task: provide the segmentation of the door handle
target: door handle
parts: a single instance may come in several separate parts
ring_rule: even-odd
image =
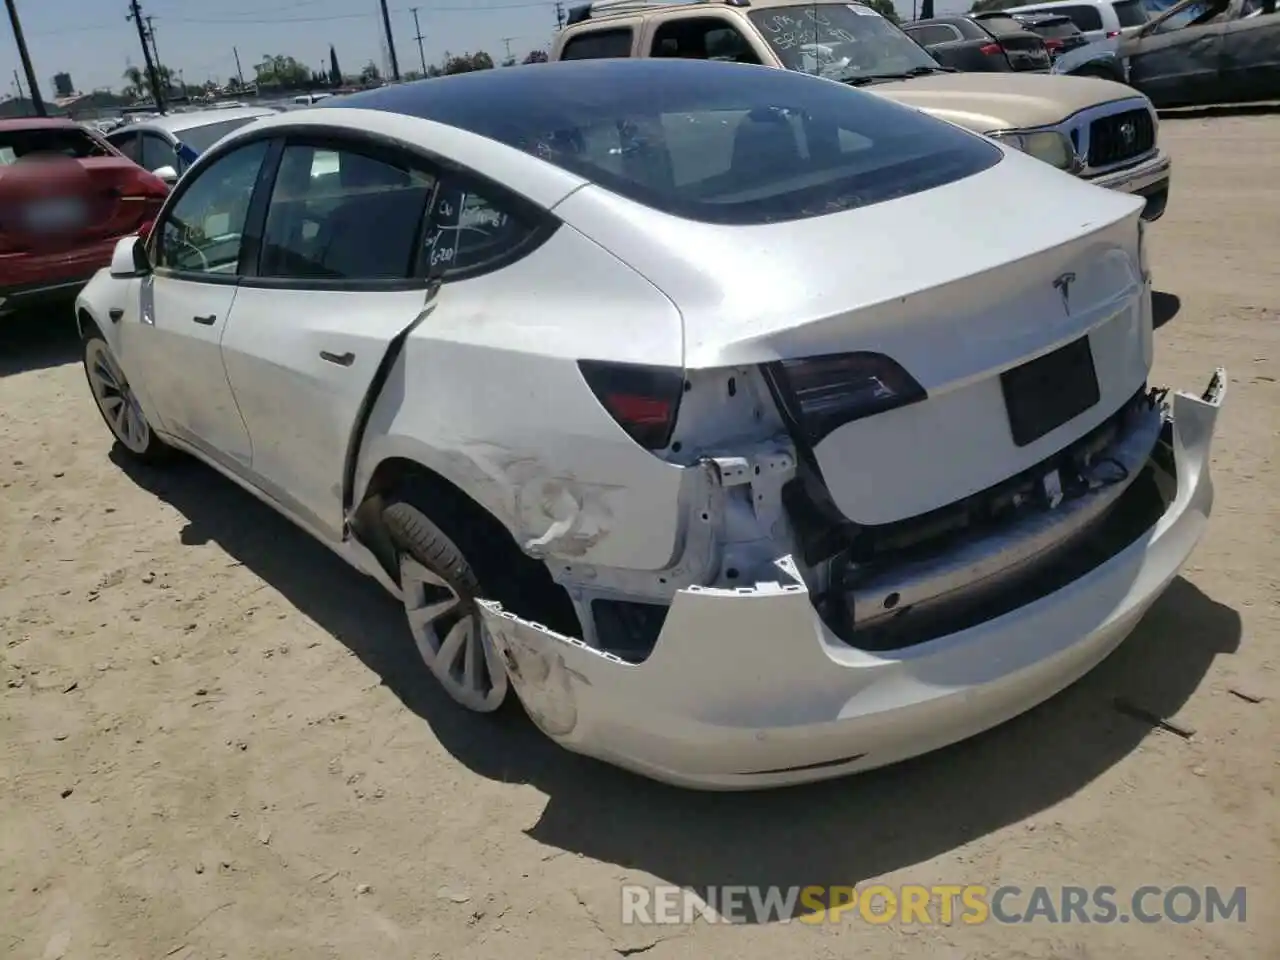
[[[216,315],[210,315],[206,316],[195,316],[192,318],[194,322],[204,325],[213,325],[216,321]]]
[[[355,356],[352,352],[346,352],[339,355],[322,349],[319,354],[322,360],[342,366],[349,367],[354,362]]]

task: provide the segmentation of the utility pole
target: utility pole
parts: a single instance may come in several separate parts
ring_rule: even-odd
[[[511,46],[511,40],[516,38],[505,37],[501,39],[505,46],[506,56],[505,62],[509,63],[512,61]]]
[[[415,25],[415,39],[417,43],[420,55],[421,68],[424,76],[427,74],[427,68],[423,46],[423,39],[419,23],[418,12],[419,8],[415,7],[411,9]]]
[[[125,18],[134,22],[143,51],[149,81],[158,112],[164,113],[164,102],[159,75],[148,43],[144,21],[144,17],[141,12],[138,0],[130,0],[131,13]]]
[[[153,24],[153,17],[149,15],[144,18],[146,23],[147,28],[146,33],[150,40],[152,52],[157,72],[160,76],[161,81],[165,88],[166,95],[171,88],[170,81],[171,78],[166,78],[163,72],[163,63],[158,53],[155,30]]]
[[[555,9],[557,24],[557,29],[563,29],[565,20],[565,15],[564,6],[562,0],[558,0],[555,4]]]
[[[237,70],[237,75],[239,79],[240,87],[244,88],[245,84],[242,70],[237,48],[233,46],[233,54],[235,59]]]
[[[380,0],[381,10],[391,64],[392,77],[394,82],[400,82],[400,74],[387,4],[387,0]]]
[[[47,117],[47,111],[39,90],[38,82],[30,58],[16,8],[15,0],[5,0],[7,9],[23,70],[26,76],[29,95],[37,117]],[[19,91],[21,96],[21,83],[19,83]]]

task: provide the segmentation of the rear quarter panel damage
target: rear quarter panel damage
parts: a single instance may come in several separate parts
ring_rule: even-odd
[[[439,473],[500,520],[526,551],[552,562],[558,558],[607,567],[654,571],[669,565],[680,547],[682,513],[680,507],[687,469],[661,460],[632,441],[591,394],[576,365],[584,358],[683,367],[683,339],[680,313],[663,293],[603,248],[564,225],[549,240],[525,258],[489,274],[442,285],[430,315],[410,334],[371,414],[362,445],[354,488],[363,494],[377,465],[389,457],[405,457]]]

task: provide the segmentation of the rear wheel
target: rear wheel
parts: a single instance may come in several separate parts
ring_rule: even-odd
[[[479,613],[477,598],[482,596],[479,577],[458,546],[413,505],[403,501],[391,503],[383,513],[383,522],[400,555],[400,579],[409,626],[421,659],[447,693],[462,706],[479,713],[492,713],[502,705],[509,689],[508,676]]]
[[[142,462],[158,462],[170,454],[171,448],[157,437],[148,422],[126,377],[100,332],[90,327],[85,333],[83,344],[83,359],[86,376],[96,404],[103,418],[116,440],[131,457]]]

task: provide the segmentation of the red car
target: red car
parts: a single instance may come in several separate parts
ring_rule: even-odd
[[[169,190],[164,182],[132,162],[95,133],[70,120],[54,119],[0,120],[0,316],[40,298],[72,294],[109,262],[116,240],[139,231],[155,217]]]

